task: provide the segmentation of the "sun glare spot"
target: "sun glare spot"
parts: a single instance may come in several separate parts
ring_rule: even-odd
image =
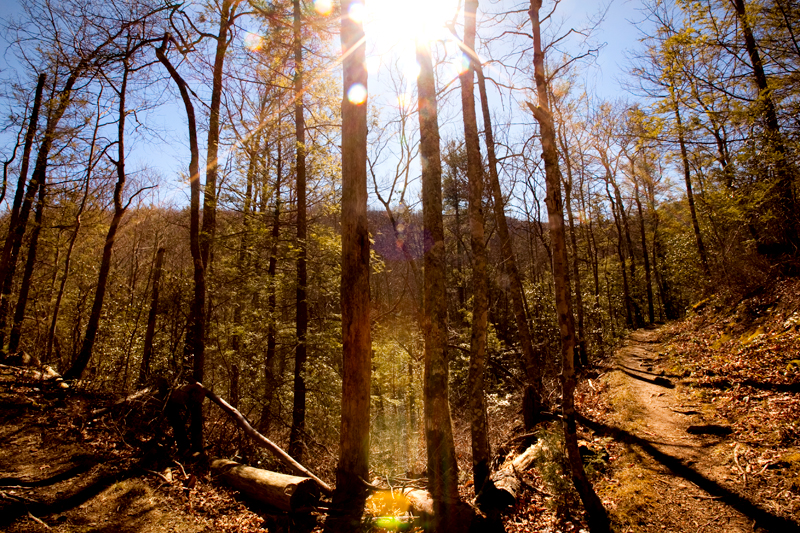
[[[421,71],[419,63],[415,61],[410,63],[406,66],[404,71],[406,75],[409,79],[417,79]]]
[[[446,23],[454,17],[458,11],[460,5],[458,0],[407,0],[400,2],[393,0],[370,0],[366,7],[365,30],[369,39],[377,41],[380,48],[391,47],[400,42],[418,40],[431,41],[447,39],[448,32],[445,28]]]
[[[251,32],[247,32],[244,36],[243,41],[246,48],[252,51],[256,51],[262,48],[263,43],[263,39],[258,35]]]
[[[367,13],[364,4],[359,2],[355,2],[350,6],[348,14],[352,21],[358,24],[364,23]]]
[[[320,14],[324,16],[330,15],[333,9],[333,4],[332,0],[314,0],[314,6],[316,11]]]
[[[406,109],[410,107],[412,103],[412,95],[406,92],[404,93],[398,94],[397,99],[397,103],[400,109]]]
[[[347,97],[349,102],[356,105],[360,105],[366,102],[367,98],[367,90],[362,84],[356,83],[350,87],[347,93]]]

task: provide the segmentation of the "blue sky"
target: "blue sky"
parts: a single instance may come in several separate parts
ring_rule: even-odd
[[[618,81],[624,77],[625,67],[624,52],[636,46],[639,35],[636,27],[631,22],[642,18],[637,9],[639,0],[616,0],[611,3],[605,19],[595,34],[595,40],[605,44],[593,65],[586,70],[587,82],[598,96],[611,99],[624,96]],[[186,167],[188,150],[185,140],[185,116],[181,106],[173,105],[155,112],[151,112],[147,119],[159,122],[164,131],[164,141],[149,145],[142,141],[132,146],[129,169],[146,164],[163,176],[164,182],[159,193],[160,198],[182,203],[186,197],[185,186],[175,177]],[[599,10],[600,2],[573,0],[563,0],[558,9],[556,17],[569,26],[580,26],[584,19]],[[3,18],[19,14],[21,10],[17,0],[0,0]],[[522,6],[524,2],[502,1],[490,4],[485,0],[480,5],[488,10],[498,11],[511,6]],[[15,66],[7,64],[8,54],[4,48],[0,61],[3,78],[16,77],[13,72]],[[371,80],[371,102],[380,102],[381,82],[375,83]],[[0,133],[0,148],[6,156],[9,137]],[[205,143],[201,137],[201,147]]]

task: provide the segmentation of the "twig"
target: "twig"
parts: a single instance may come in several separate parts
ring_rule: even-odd
[[[183,475],[185,481],[188,477],[182,464],[177,461],[178,460],[173,460],[173,461],[180,469]]]
[[[42,520],[38,518],[29,512],[28,513],[28,517],[39,524],[43,526],[47,529],[51,529],[49,525],[47,524]]]
[[[147,472],[154,475],[161,477],[166,483],[171,484],[172,482],[164,475],[158,472],[150,470],[144,470]]]
[[[734,445],[734,450],[733,455],[734,461],[741,474],[743,479],[745,486],[747,482],[747,477],[746,472],[741,466],[739,461],[738,454],[739,443],[737,442],[735,446]]]

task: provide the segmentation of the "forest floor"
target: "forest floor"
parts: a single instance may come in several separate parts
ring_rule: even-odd
[[[727,306],[722,298],[697,303],[684,321],[628,334],[609,358],[584,371],[576,398],[581,444],[587,468],[618,532],[800,532],[800,339],[800,281],[786,281]],[[110,398],[42,383],[30,371],[0,366],[0,530],[12,532],[107,533],[205,532],[310,531],[317,523],[317,515],[304,520],[268,512],[216,483],[200,466],[174,461],[152,420],[137,420],[145,410],[142,405],[117,407],[112,414],[97,412]],[[525,473],[524,488],[518,506],[502,520],[506,532],[576,533],[586,529],[579,502],[565,473],[558,425],[554,421],[539,432],[537,464]],[[513,404],[503,416],[495,415],[493,421],[508,418],[508,428],[517,423]],[[465,483],[463,494],[468,498],[472,489]]]

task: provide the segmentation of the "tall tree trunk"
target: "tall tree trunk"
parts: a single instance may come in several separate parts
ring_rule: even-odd
[[[447,302],[445,282],[446,265],[442,211],[441,160],[435,80],[430,51],[428,44],[417,42],[416,55],[421,70],[417,80],[420,129],[420,156],[422,163],[422,194],[425,241],[424,268],[424,302],[423,331],[425,348],[423,388],[429,486],[434,502],[434,532],[439,533],[450,532],[449,525],[456,523],[456,511],[459,500],[458,485],[458,468],[456,460],[449,403],[449,378],[447,348]]]
[[[523,355],[526,383],[523,399],[523,423],[526,432],[531,432],[540,419],[540,413],[542,409],[542,376],[543,358],[541,350],[534,348],[532,336],[528,322],[524,292],[522,282],[504,209],[505,205],[498,174],[498,165],[485,80],[481,66],[476,64],[477,73],[488,156],[490,185],[493,198],[495,223],[501,245],[505,267],[510,279],[511,299],[517,328],[517,332]]]
[[[282,147],[279,141],[278,144],[276,171],[275,202],[271,233],[271,243],[268,267],[268,294],[267,309],[269,319],[267,333],[267,349],[265,359],[265,381],[264,404],[261,416],[260,428],[265,435],[269,428],[274,412],[274,397],[277,386],[277,381],[275,373],[276,353],[277,320],[276,311],[276,300],[277,284],[276,280],[278,248],[278,242],[280,234],[281,199],[281,184],[283,168],[282,159]]]
[[[117,180],[113,194],[114,212],[106,237],[100,267],[95,295],[81,350],[69,370],[64,375],[64,379],[80,379],[91,358],[96,337],[99,328],[108,278],[110,272],[112,252],[117,232],[126,208],[123,204],[123,195],[126,179],[125,169],[124,132],[127,112],[126,105],[126,95],[129,70],[128,57],[124,61],[124,70],[120,88],[117,92],[119,96],[118,138],[117,142],[118,154],[118,160],[113,162],[116,168]]]
[[[653,324],[655,320],[651,270],[650,261],[648,255],[648,249],[645,226],[644,215],[640,196],[639,183],[634,179],[634,197],[636,202],[639,219],[639,225],[642,248],[645,273],[646,290],[648,305],[648,323]]]
[[[465,54],[469,55],[467,69],[460,75],[461,97],[467,159],[467,176],[468,180],[470,240],[472,255],[472,275],[473,297],[469,368],[467,382],[469,401],[474,491],[477,496],[481,495],[489,478],[491,453],[488,435],[488,426],[484,386],[484,375],[486,360],[488,313],[488,283],[483,204],[484,181],[474,97],[474,70],[472,58],[475,54],[477,0],[466,0],[464,7],[465,26],[464,37]]]
[[[38,125],[38,119],[41,106],[42,96],[46,78],[46,74],[39,74],[33,104],[26,133],[24,139],[23,151],[16,190],[10,216],[8,233],[5,242],[2,256],[0,285],[4,283],[8,259],[8,255],[14,242],[15,230],[19,222],[20,211],[23,201],[33,141]]]
[[[151,302],[144,342],[144,347],[139,376],[139,383],[144,384],[149,378],[151,370],[151,361],[153,350],[153,343],[158,310],[160,283],[166,249],[160,246],[157,251],[153,275],[153,281],[151,297]]]
[[[209,125],[207,141],[206,172],[206,179],[204,190],[202,225],[200,236],[200,245],[204,268],[208,270],[212,244],[216,227],[216,193],[219,163],[218,156],[220,129],[220,113],[223,77],[223,71],[225,55],[229,44],[229,30],[234,21],[235,10],[240,0],[223,0],[221,7],[218,34],[215,38],[216,43],[214,64],[212,74],[212,84],[211,99],[209,109]]]
[[[619,218],[622,223],[622,229],[624,230],[625,246],[629,260],[629,272],[630,302],[633,314],[633,326],[638,329],[642,324],[642,317],[640,308],[638,302],[638,287],[636,273],[636,260],[632,243],[630,227],[627,214],[620,189],[613,175],[610,183],[614,191]]]
[[[567,170],[567,179],[564,184],[565,200],[565,206],[568,217],[570,239],[572,250],[572,266],[575,288],[575,293],[578,324],[578,331],[577,345],[580,365],[584,366],[588,364],[588,359],[586,345],[584,318],[584,311],[578,252],[577,238],[571,201],[571,195],[574,182],[572,170],[572,162],[569,151],[569,147],[564,136],[562,130],[562,135],[560,138],[563,155]]]
[[[629,286],[628,275],[626,268],[626,258],[623,243],[623,230],[621,220],[619,213],[620,207],[611,193],[609,186],[609,182],[614,178],[607,174],[605,182],[607,196],[611,205],[612,213],[617,231],[617,239],[616,248],[620,264],[620,268],[623,284],[623,294],[625,305],[626,326],[630,329],[634,327],[633,305]]]
[[[534,47],[534,73],[539,105],[528,104],[540,126],[542,147],[545,170],[547,195],[546,200],[553,251],[552,264],[555,286],[555,297],[561,338],[562,358],[562,408],[565,443],[573,481],[586,510],[589,528],[593,533],[610,532],[610,522],[607,514],[585,473],[577,442],[574,402],[574,391],[576,383],[574,363],[574,323],[571,309],[568,264],[561,192],[561,181],[554,123],[549,104],[548,87],[544,66],[544,54],[542,50],[539,13],[543,0],[532,0],[529,13],[532,24]]]
[[[24,319],[31,282],[37,254],[39,237],[41,230],[46,191],[46,183],[43,179],[39,187],[38,199],[35,210],[34,224],[30,239],[28,250],[28,254],[23,272],[23,277],[13,319],[13,323],[9,339],[8,353],[16,353],[18,349],[21,335],[22,324]]]
[[[192,378],[195,382],[202,383],[204,371],[205,323],[205,300],[206,290],[204,265],[200,244],[200,201],[199,154],[195,113],[186,83],[169,61],[165,53],[170,37],[167,33],[155,54],[167,70],[179,89],[187,115],[190,152],[189,170],[190,174],[190,249],[193,265],[194,296],[190,312],[190,322],[185,341],[184,353],[186,358],[191,358]],[[199,453],[203,448],[203,422],[202,403],[196,402],[190,406],[191,424],[191,447]]]
[[[42,92],[45,81],[44,75],[40,75],[37,85],[35,98],[24,146],[19,179],[11,214],[9,228],[0,259],[0,355],[5,352],[5,336],[10,298],[18,257],[34,198],[39,188],[39,183],[45,179],[49,154],[56,132],[56,128],[70,101],[71,90],[77,80],[77,74],[73,74],[68,79],[63,90],[59,95],[54,108],[48,113],[47,122],[31,178],[26,190],[25,184],[29,163],[31,148],[38,122],[38,116],[41,106]]]
[[[342,145],[342,255],[341,300],[343,351],[342,397],[342,412],[340,435],[340,450],[333,501],[337,513],[342,513],[326,529],[330,531],[348,532],[357,530],[367,495],[363,482],[368,474],[369,464],[370,395],[371,361],[369,260],[370,248],[367,215],[367,102],[352,102],[346,97],[356,83],[367,90],[366,49],[363,26],[348,17],[343,17],[341,25],[341,42],[343,58]],[[342,12],[347,12],[350,2],[345,2]]]
[[[296,338],[292,422],[290,432],[289,454],[301,462],[303,457],[307,390],[304,373],[307,359],[308,310],[307,301],[307,267],[306,263],[307,249],[306,162],[304,111],[303,98],[304,86],[302,28],[302,11],[301,0],[293,0],[293,9],[294,57],[295,63],[294,92],[296,159],[297,215],[297,277],[296,300]]]
[[[669,89],[672,101],[673,109],[675,116],[683,170],[688,202],[695,238],[697,248],[704,274],[708,280],[711,275],[704,243],[701,236],[694,198],[691,179],[689,158],[685,140],[685,132],[682,123],[679,107],[679,103],[675,94],[674,86],[670,86]]]
[[[744,0],[731,0],[742,29],[745,47],[751,62],[754,80],[758,93],[759,112],[763,116],[766,133],[766,142],[769,147],[770,157],[774,158],[773,166],[775,177],[769,185],[770,189],[762,208],[773,212],[773,218],[778,221],[777,235],[761,236],[759,244],[759,252],[767,255],[784,254],[796,254],[800,248],[800,218],[796,199],[793,190],[793,183],[796,171],[787,155],[787,151],[780,128],[777,111],[764,67],[747,12]],[[774,243],[765,242],[765,238],[774,240]]]

